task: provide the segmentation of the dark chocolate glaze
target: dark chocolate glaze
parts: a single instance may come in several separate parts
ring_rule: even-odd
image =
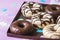
[[[16,21],[14,21],[11,25],[10,29],[11,33],[18,34],[28,34],[32,32],[33,30],[34,32],[34,27],[33,26],[30,22],[26,21],[22,21],[18,20]]]

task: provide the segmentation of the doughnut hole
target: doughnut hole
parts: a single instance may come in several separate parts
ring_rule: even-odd
[[[57,7],[52,6],[51,9],[56,11],[57,9],[58,11]]]
[[[22,24],[18,24],[19,27],[24,28],[24,25]]]

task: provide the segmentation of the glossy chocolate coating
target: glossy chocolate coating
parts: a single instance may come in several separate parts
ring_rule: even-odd
[[[54,22],[60,14],[60,6],[56,5],[48,5],[45,7],[45,11],[53,16],[54,20]],[[57,22],[55,22],[55,23],[56,23]]]
[[[11,25],[10,29],[11,33],[18,34],[26,34],[30,33],[34,31],[34,28],[30,22],[22,20],[16,20],[18,21],[14,21]]]

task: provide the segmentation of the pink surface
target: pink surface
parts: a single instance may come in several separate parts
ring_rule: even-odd
[[[7,36],[7,30],[8,30],[9,26],[19,10],[20,7],[24,1],[27,1],[27,0],[0,0],[0,40],[29,40],[29,39],[14,38],[14,37],[9,37]],[[50,2],[49,0],[46,0],[46,2],[43,3],[49,3]],[[34,0],[34,2],[40,2],[39,0]],[[31,1],[31,0],[28,1]],[[4,11],[4,10],[6,10]],[[33,0],[32,0],[33,1]],[[5,8],[5,9],[4,9]]]

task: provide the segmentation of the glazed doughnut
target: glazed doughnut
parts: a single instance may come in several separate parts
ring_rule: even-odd
[[[55,23],[54,22],[53,17],[51,15],[44,12],[39,12],[41,13],[35,14],[33,15],[31,21],[32,19],[32,24],[36,25],[40,28],[43,28],[47,25]]]
[[[55,13],[59,11],[60,11],[60,6],[54,5],[49,5],[45,7],[45,11],[49,13]]]
[[[11,33],[18,34],[29,34],[34,31],[34,27],[33,26],[30,22],[22,20],[18,20],[14,21],[11,25],[10,30]]]
[[[21,13],[22,13],[24,17],[31,18],[31,17],[33,14],[37,14],[38,11],[39,13],[42,8],[39,7],[42,7],[40,4],[32,2],[27,2],[29,3],[24,3],[21,8]]]
[[[43,17],[41,19],[42,24],[41,25],[43,28],[47,25],[55,23],[54,22],[53,18],[50,14],[47,14],[43,15]]]
[[[47,5],[45,8],[45,10],[47,13],[52,14],[53,18],[54,16],[54,22],[58,16],[59,14],[60,16],[60,6],[54,5]]]
[[[43,34],[45,38],[47,38],[58,39],[60,38],[60,24],[49,24],[51,25],[47,25],[47,26],[43,28]]]
[[[33,25],[38,27],[35,28],[41,28],[40,24],[41,26],[41,21],[39,17],[41,15],[37,14],[33,14],[32,19],[31,17],[32,23]]]

